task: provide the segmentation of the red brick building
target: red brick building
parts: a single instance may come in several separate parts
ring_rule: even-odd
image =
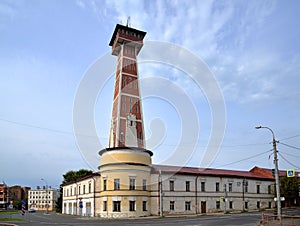
[[[0,209],[6,208],[7,200],[8,202],[7,197],[7,186],[4,182],[3,184],[0,184]]]

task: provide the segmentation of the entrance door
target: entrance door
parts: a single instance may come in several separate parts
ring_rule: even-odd
[[[206,213],[206,202],[205,201],[201,201],[201,213]]]

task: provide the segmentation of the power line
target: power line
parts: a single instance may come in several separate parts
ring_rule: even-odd
[[[249,159],[257,157],[267,153],[271,151],[273,151],[273,149],[272,149],[270,150],[269,150],[265,152],[260,153],[246,158],[233,162],[219,166],[220,167],[216,167],[216,168],[220,168],[226,166],[238,163],[244,161],[249,160]]]
[[[283,143],[278,141],[278,143],[291,148],[295,149],[300,150],[300,148],[298,147],[297,147]]]
[[[288,155],[295,158],[300,158],[300,156],[298,156],[288,153],[280,151],[282,152],[280,153],[285,153],[283,154]]]
[[[281,139],[278,141],[286,140],[298,137],[300,137],[300,135],[295,135],[293,136]]]
[[[38,129],[44,130],[55,133],[59,133],[63,134],[72,135],[76,134],[80,136],[90,137],[94,137],[96,136],[92,136],[83,134],[79,134],[67,131],[59,130],[46,127],[37,126],[37,125],[30,124],[14,121],[1,118],[0,117],[0,121],[2,121],[13,124],[22,126],[27,127]]]
[[[299,166],[297,166],[292,163],[288,160],[282,155],[278,152],[278,153],[282,159],[292,166],[296,168],[296,169],[300,169]]]

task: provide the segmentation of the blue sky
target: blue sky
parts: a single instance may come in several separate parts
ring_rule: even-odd
[[[80,0],[52,1],[17,1],[1,0],[0,5],[0,146],[1,153],[0,164],[0,178],[10,185],[17,184],[33,186],[42,184],[41,178],[45,178],[51,186],[57,187],[62,179],[61,175],[70,170],[76,170],[80,168],[96,168],[99,158],[96,152],[108,144],[113,86],[113,75],[107,78],[105,85],[100,89],[95,109],[95,127],[102,146],[89,150],[93,160],[86,159],[75,138],[73,130],[73,106],[78,87],[92,64],[110,52],[109,42],[116,23],[125,24],[129,15],[132,27],[147,31],[145,41],[154,40],[178,45],[192,53],[210,68],[222,92],[226,109],[226,128],[222,145],[215,147],[218,154],[211,163],[210,167],[248,170],[256,165],[269,168],[273,167],[272,155],[271,134],[268,130],[254,130],[255,125],[268,126],[274,130],[278,142],[279,158],[279,165],[281,169],[300,168],[299,150],[285,145],[300,147],[300,106],[299,76],[300,62],[300,30],[298,26],[300,5],[299,1],[122,1],[84,1]],[[182,123],[190,123],[190,119],[182,118],[176,109],[176,104],[158,97],[163,94],[159,91],[156,97],[144,97],[143,104],[146,136],[149,138],[148,147],[154,152],[153,163],[161,163],[178,145],[182,130]],[[141,64],[139,69],[141,79],[156,78],[166,79],[179,87],[192,103],[196,111],[199,128],[199,139],[196,144],[196,148],[186,164],[192,166],[198,166],[206,148],[211,132],[211,113],[210,102],[201,89],[183,72],[169,65],[148,62]],[[193,144],[188,140],[178,148],[184,153],[189,153]],[[163,135],[155,142],[150,141],[151,133]],[[155,88],[155,84],[148,82],[140,87]]]

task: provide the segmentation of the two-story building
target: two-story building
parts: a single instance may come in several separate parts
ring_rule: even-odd
[[[201,214],[217,212],[230,212],[265,209],[274,207],[274,178],[271,176],[265,176],[253,170],[248,171],[244,171],[213,169],[209,168],[205,169],[190,167],[181,167],[157,165],[151,165],[150,181],[137,179],[137,174],[131,171],[125,176],[122,174],[114,174],[112,178],[98,173],[94,173],[72,182],[63,184],[63,214],[68,214],[84,216],[92,216],[110,218],[122,218],[155,215],[160,215],[162,210],[164,215],[187,214]]]

